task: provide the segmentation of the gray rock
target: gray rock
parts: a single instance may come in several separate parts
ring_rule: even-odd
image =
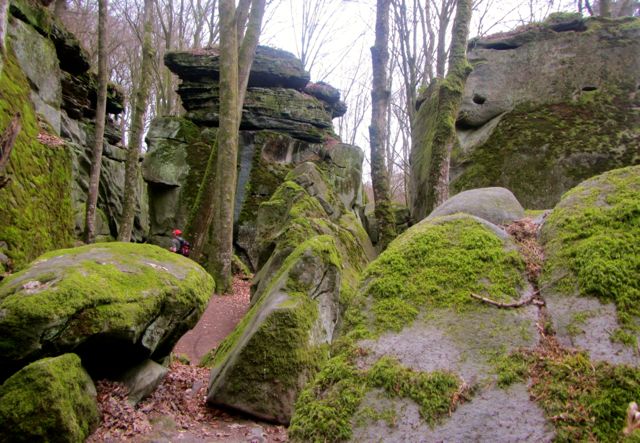
[[[430,213],[427,219],[459,213],[463,213],[476,216],[496,225],[507,224],[524,217],[524,210],[516,198],[508,189],[496,187],[464,191],[450,198]]]
[[[55,251],[43,255],[25,269],[0,283],[0,332],[3,337],[0,347],[0,377],[4,378],[34,359],[73,351],[82,357],[85,367],[95,376],[115,375],[147,358],[159,359],[168,354],[182,334],[194,326],[206,306],[213,290],[213,280],[197,263],[152,245],[112,242]]]
[[[59,63],[54,45],[49,39],[43,37],[34,29],[21,21],[13,20],[9,24],[8,33],[11,44],[21,68],[25,73],[32,87],[31,97],[37,111],[51,126],[56,133],[60,133],[60,108],[62,100],[62,95],[60,82],[61,74]]]
[[[146,360],[141,363],[131,368],[119,379],[128,389],[128,401],[135,405],[145,398],[152,394],[162,381],[168,372],[168,368],[157,363],[151,360]]]

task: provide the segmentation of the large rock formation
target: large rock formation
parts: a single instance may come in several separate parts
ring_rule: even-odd
[[[12,260],[14,268],[20,268],[45,251],[71,245],[74,235],[79,236],[84,227],[84,214],[92,147],[97,80],[95,75],[89,72],[88,58],[76,39],[47,10],[26,1],[16,0],[10,2],[7,41],[8,49],[0,83],[2,112],[0,118],[0,127],[6,128],[15,114],[20,113],[22,128],[11,155],[8,170],[11,181],[1,192],[0,205],[0,250]],[[117,233],[123,198],[125,151],[120,144],[120,132],[109,117],[107,128],[98,204],[99,211],[98,234],[105,238],[114,237]],[[145,239],[148,223],[144,187],[142,181],[138,197],[138,210],[134,235],[137,240]],[[112,85],[109,90],[107,112],[116,116],[122,112],[122,93]]]
[[[526,208],[552,208],[563,193],[585,179],[608,170],[640,162],[640,113],[637,109],[640,105],[640,18],[628,18],[613,20],[594,18],[581,19],[578,15],[553,15],[544,23],[530,25],[510,33],[470,41],[469,59],[475,68],[468,79],[458,121],[459,146],[454,150],[451,163],[451,192],[488,186],[501,186],[510,189]]]
[[[372,256],[373,250],[363,228],[354,216],[350,214],[316,164],[305,162],[294,169],[268,202],[261,204],[258,213],[257,253],[261,269],[254,280],[253,306],[236,330],[222,343],[209,360],[212,370],[208,399],[211,403],[233,408],[267,420],[288,423],[293,412],[293,406],[299,392],[325,361],[345,304],[355,287],[357,276]]]
[[[236,234],[235,245],[240,256],[256,271],[260,265],[256,243],[256,218],[260,203],[268,201],[291,169],[306,161],[323,161],[333,166],[329,179],[346,208],[360,220],[363,206],[361,178],[363,154],[359,148],[339,143],[331,125],[332,118],[343,115],[345,108],[336,89],[324,83],[309,83],[309,74],[303,70],[301,62],[289,53],[259,46],[250,77],[241,126],[235,209]],[[209,154],[214,145],[218,121],[218,56],[215,49],[167,53],[166,65],[183,80],[178,90],[187,113],[186,118],[164,117],[154,120],[147,138],[149,150],[143,163],[143,175],[149,187],[150,203],[150,242],[167,245],[174,227],[184,227],[201,181]]]
[[[91,245],[72,249],[53,251],[42,256],[25,269],[4,280],[0,286],[0,378],[5,378],[21,367],[34,360],[67,352],[76,352],[83,360],[83,364],[93,376],[114,376],[148,358],[160,359],[166,356],[183,333],[193,327],[204,310],[213,290],[212,278],[193,261],[155,246],[114,242]]]

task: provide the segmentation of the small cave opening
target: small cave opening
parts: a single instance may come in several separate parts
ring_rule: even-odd
[[[598,90],[599,89],[595,86],[591,85],[587,85],[582,88],[582,91],[587,92],[589,92]]]
[[[474,97],[473,95],[472,100],[475,104],[482,105],[486,102],[487,98],[479,94],[474,94]]]

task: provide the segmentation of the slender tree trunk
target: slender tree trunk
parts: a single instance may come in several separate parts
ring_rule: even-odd
[[[447,76],[440,89],[440,124],[436,131],[438,142],[434,144],[433,151],[430,190],[429,195],[430,201],[430,211],[445,201],[448,197],[450,156],[456,140],[455,122],[461,102],[466,80],[470,72],[470,68],[466,56],[467,42],[472,11],[472,0],[458,0],[455,18],[452,31],[452,38],[448,63],[449,65]]]
[[[192,256],[196,261],[203,255],[209,227],[213,221],[213,249],[209,255],[209,270],[215,278],[219,292],[223,292],[230,287],[231,273],[230,265],[232,256],[233,222],[237,160],[237,140],[242,108],[250,71],[258,41],[265,8],[266,0],[254,0],[252,5],[242,43],[238,50],[238,29],[245,27],[236,21],[242,14],[233,13],[235,18],[230,24],[219,18],[220,34],[221,38],[220,107],[219,113],[221,117],[216,143],[211,152],[204,177],[192,211],[189,218],[187,232],[192,244]],[[222,36],[229,38],[230,33],[235,34],[235,50],[236,70],[234,88],[237,94],[234,116],[235,125],[235,141],[232,159],[227,158],[230,154],[228,144],[224,155],[220,146],[226,134],[222,134],[223,97],[222,66]],[[228,1],[219,1],[219,11],[229,8]],[[222,168],[225,173],[224,179],[218,178],[218,171]],[[223,25],[233,27],[223,29]],[[225,206],[224,210],[220,212],[221,206]],[[233,83],[227,83],[230,87]],[[222,248],[228,248],[222,252]]]
[[[371,157],[371,169],[375,208],[375,214],[378,226],[379,238],[379,248],[384,249],[396,236],[394,215],[392,211],[389,187],[389,178],[385,164],[385,146],[388,112],[390,93],[387,82],[387,72],[389,57],[388,49],[389,31],[389,14],[390,0],[377,0],[377,8],[374,47],[371,47],[373,76],[372,89],[372,120],[369,128]]]
[[[95,242],[95,226],[100,174],[101,170],[104,133],[106,114],[107,77],[106,28],[108,0],[99,0],[98,27],[98,85],[96,109],[95,130],[95,139],[92,154],[92,161],[89,180],[89,187],[86,205],[85,234],[85,242],[90,243]]]
[[[118,241],[130,242],[135,216],[139,169],[139,159],[144,133],[144,123],[151,85],[152,63],[154,56],[152,38],[153,8],[153,0],[144,0],[144,30],[142,48],[142,58],[138,86],[135,92],[135,100],[132,118],[126,163],[123,211],[118,236]]]

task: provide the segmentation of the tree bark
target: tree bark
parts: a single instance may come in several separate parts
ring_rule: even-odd
[[[139,169],[139,157],[142,145],[144,129],[144,123],[150,91],[153,59],[154,58],[152,38],[153,10],[153,0],[144,0],[144,29],[142,47],[142,57],[138,87],[135,92],[135,100],[130,131],[129,143],[126,162],[124,198],[123,210],[118,237],[118,241],[130,242],[135,216]]]
[[[610,18],[611,16],[611,1],[609,0],[600,0],[600,16]]]
[[[369,129],[371,157],[371,170],[375,207],[375,214],[378,226],[379,238],[378,245],[382,250],[396,237],[395,221],[391,206],[389,187],[389,178],[385,162],[385,145],[390,93],[387,82],[387,73],[389,57],[388,47],[389,33],[389,18],[390,0],[377,0],[376,24],[375,29],[375,45],[371,48],[373,77],[372,88],[372,120]]]
[[[415,126],[417,132],[413,134],[413,143],[411,155],[412,172],[411,177],[411,211],[413,219],[417,222],[425,217],[436,207],[448,198],[449,172],[449,162],[452,149],[456,142],[455,124],[466,81],[471,69],[466,58],[466,51],[471,13],[471,0],[458,0],[453,27],[447,74],[444,79],[436,79],[428,88],[425,102],[420,109]]]
[[[233,1],[221,0],[219,4],[220,40],[220,120],[216,143],[211,152],[203,181],[190,217],[187,233],[192,241],[192,255],[196,260],[202,257],[210,225],[212,229],[212,249],[209,254],[208,270],[216,281],[217,291],[222,293],[230,289],[232,281],[231,266],[233,254],[233,238],[234,208],[236,185],[238,140],[241,112],[249,76],[259,38],[266,0],[253,0],[248,18],[241,10],[235,10]],[[244,36],[242,43],[238,41],[238,33]],[[246,25],[240,21],[248,21]]]
[[[108,0],[99,0],[98,25],[98,84],[95,125],[95,136],[94,145],[92,153],[92,161],[89,179],[89,186],[86,207],[85,230],[85,242],[90,243],[95,242],[95,230],[96,210],[98,195],[100,174],[101,170],[104,133],[106,114],[107,77],[106,28]]]

